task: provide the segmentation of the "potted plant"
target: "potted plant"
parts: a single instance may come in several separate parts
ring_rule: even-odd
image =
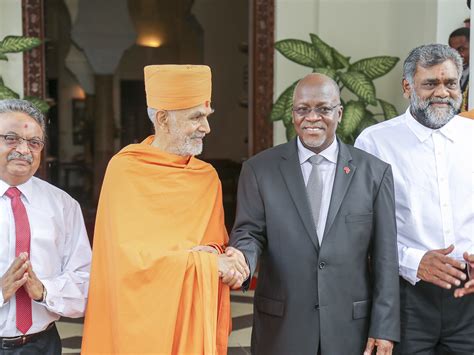
[[[374,80],[390,72],[400,59],[398,57],[380,56],[367,58],[351,63],[350,58],[345,56],[322,40],[318,35],[310,34],[311,42],[295,39],[287,39],[276,42],[275,47],[277,51],[290,60],[298,64],[312,68],[314,72],[325,74],[336,81],[342,93],[347,90],[354,94],[356,98],[345,102],[341,100],[344,107],[342,120],[337,130],[337,134],[345,143],[352,144],[360,132],[365,128],[378,122],[392,118],[398,115],[397,111],[394,105],[377,97]],[[295,136],[292,120],[292,101],[294,89],[299,79],[291,85],[278,97],[273,106],[270,117],[272,121],[282,120],[286,130],[286,135],[288,140]]]
[[[7,53],[15,53],[24,52],[41,45],[41,39],[34,37],[12,36],[6,36],[0,43],[0,60],[8,61]],[[0,100],[5,99],[19,99],[19,94],[10,89],[4,82],[2,77],[0,75]],[[22,98],[33,103],[41,112],[46,113],[50,107],[47,102],[39,98],[31,96]]]

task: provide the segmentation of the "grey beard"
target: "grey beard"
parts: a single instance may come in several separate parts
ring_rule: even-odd
[[[177,155],[184,156],[193,156],[198,155],[202,153],[203,146],[203,142],[201,138],[201,140],[196,140],[195,138],[189,137],[185,137],[184,141],[180,144],[174,147],[170,147],[170,152]]]
[[[433,129],[439,129],[448,123],[458,112],[462,102],[462,96],[455,100],[450,98],[446,99],[432,99],[422,100],[414,93],[410,98],[410,110],[412,114],[418,122],[427,127]],[[437,102],[448,103],[448,110],[433,107],[431,104]]]

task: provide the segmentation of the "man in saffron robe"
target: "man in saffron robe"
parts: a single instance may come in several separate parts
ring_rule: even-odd
[[[228,240],[224,224],[221,185],[215,170],[212,166],[194,157],[202,151],[202,139],[210,130],[207,118],[214,111],[210,108],[211,88],[211,72],[208,66],[176,65],[156,65],[145,67],[145,84],[149,117],[154,122],[155,134],[141,143],[127,146],[114,156],[108,166],[103,184],[98,208],[94,239],[90,290],[83,335],[82,354],[227,354],[227,338],[230,331],[230,312],[229,287],[238,288],[249,273],[243,254],[233,253],[231,257],[222,253]]]

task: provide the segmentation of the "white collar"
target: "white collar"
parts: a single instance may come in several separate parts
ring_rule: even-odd
[[[33,178],[30,178],[29,180],[24,183],[20,185],[16,186],[20,191],[21,193],[25,198],[26,202],[31,203],[33,196],[33,181],[32,183]],[[0,179],[0,196],[3,196],[5,193],[11,186],[9,185],[4,181]]]
[[[325,149],[318,154],[325,158],[329,161],[335,164],[337,163],[338,151],[339,151],[338,146],[337,138],[334,138],[333,142]],[[312,151],[305,147],[302,143],[299,137],[297,137],[297,143],[299,159],[301,164],[305,163],[308,159],[316,154]]]
[[[455,141],[455,129],[452,127],[456,125],[457,116],[455,116],[446,124],[442,127],[438,129],[433,129],[425,126],[418,122],[413,116],[410,111],[410,107],[409,106],[405,114],[407,124],[409,128],[421,142],[425,141],[435,132],[439,132],[451,141]]]

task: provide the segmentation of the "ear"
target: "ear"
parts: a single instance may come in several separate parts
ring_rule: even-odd
[[[343,120],[342,119],[344,108],[341,104],[339,107],[338,114],[338,118],[337,122],[339,123]]]
[[[403,79],[402,82],[403,96],[407,99],[409,99],[411,95],[412,89],[412,88],[409,83],[406,79]]]
[[[169,113],[165,110],[158,110],[156,113],[153,121],[155,128],[156,131],[160,130],[164,130],[167,131],[168,129],[169,117]]]

